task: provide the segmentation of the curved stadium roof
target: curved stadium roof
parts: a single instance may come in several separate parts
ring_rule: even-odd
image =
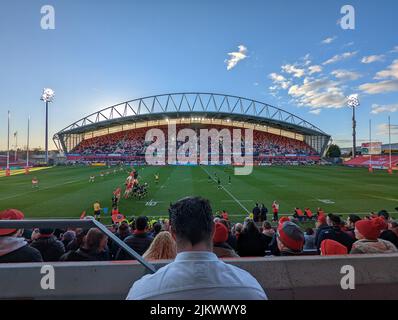
[[[214,93],[207,93],[188,92],[184,93],[174,93],[149,96],[127,101],[102,109],[87,116],[71,124],[54,135],[54,140],[62,141],[65,135],[86,133],[91,131],[129,123],[164,119],[169,118],[181,118],[198,117],[221,119],[227,119],[261,125],[267,125],[298,133],[307,136],[315,136],[322,137],[328,141],[330,136],[316,126],[301,118],[289,112],[265,103],[255,100],[237,96]]]

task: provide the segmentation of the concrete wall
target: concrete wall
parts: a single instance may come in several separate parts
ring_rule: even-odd
[[[309,256],[305,257],[274,257],[224,260],[231,263],[248,271],[260,282],[270,299],[398,299],[398,255],[358,255],[356,256],[330,257]],[[131,285],[145,273],[145,269],[136,262],[103,262],[99,263],[54,263],[55,275],[55,290],[41,290],[40,281],[43,276],[40,272],[42,264],[0,264],[0,299],[124,299]],[[342,290],[340,284],[341,279],[344,275],[340,273],[343,265],[352,265],[355,270],[355,290]],[[168,262],[157,263],[158,268]]]

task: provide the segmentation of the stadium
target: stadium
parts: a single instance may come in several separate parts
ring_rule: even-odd
[[[151,96],[128,101],[100,110],[77,121],[55,134],[53,138],[62,156],[50,167],[31,167],[27,170],[15,168],[1,187],[1,202],[3,207],[18,207],[25,215],[26,221],[0,222],[4,227],[20,225],[40,237],[30,245],[46,240],[43,254],[46,261],[77,261],[94,260],[111,262],[102,266],[101,272],[114,272],[112,261],[133,260],[134,273],[129,277],[137,278],[142,267],[151,273],[161,266],[138,245],[125,240],[134,236],[144,217],[148,238],[169,229],[170,208],[172,204],[196,195],[209,200],[216,220],[226,224],[232,242],[214,245],[220,257],[229,258],[237,267],[249,262],[245,268],[266,286],[273,299],[286,299],[292,294],[319,298],[342,297],[341,291],[327,291],[330,279],[308,293],[305,287],[277,282],[272,284],[256,271],[257,260],[250,262],[255,256],[284,255],[272,243],[275,233],[287,221],[308,231],[327,227],[345,230],[345,240],[338,236],[333,237],[346,244],[340,254],[351,250],[353,230],[346,223],[352,219],[394,219],[389,213],[396,210],[394,175],[382,169],[370,173],[362,164],[368,156],[362,156],[348,161],[346,166],[335,166],[325,158],[331,137],[316,126],[286,111],[261,102],[240,97],[210,93],[180,93]],[[61,298],[89,297],[119,299],[125,290],[126,282],[118,278],[119,286],[116,290],[104,284],[100,293],[90,292],[87,280],[97,267],[79,263],[80,272],[75,277],[79,284],[77,291],[66,281],[75,262],[58,268],[63,275],[63,288],[57,295]],[[84,235],[90,230],[98,230],[109,237],[106,255],[83,256],[74,249],[79,234]],[[187,157],[187,149],[181,149],[187,142],[187,128],[198,135],[203,131],[215,130],[216,136],[207,136],[206,157],[198,153],[203,140],[197,141],[191,146],[194,156]],[[148,153],[167,160],[161,165],[147,163],[148,148],[157,141],[159,134],[167,137],[169,143]],[[314,238],[315,244],[301,248],[300,254],[316,259],[322,243]],[[263,239],[242,241],[245,230],[252,224],[252,237],[256,238],[256,230],[262,230]],[[293,274],[307,265],[297,260],[289,265],[289,272]],[[253,171],[247,175],[235,175],[235,169],[249,164]],[[356,268],[365,268],[373,261],[373,257],[356,261]],[[16,292],[12,286],[4,295],[9,298],[25,295],[24,291]],[[177,159],[170,163],[170,143],[175,143]],[[252,130],[252,148],[248,151],[246,143],[247,129]],[[331,268],[338,268],[339,262],[329,258],[328,263]],[[229,139],[225,138],[237,129],[242,134]],[[156,139],[146,133],[152,129],[158,129]],[[53,239],[51,251],[46,251],[48,237]],[[176,129],[175,136],[169,137],[171,123]],[[34,292],[36,298],[48,298],[39,291]],[[355,298],[370,297],[361,290]],[[122,269],[128,265],[120,264],[120,275],[130,271]],[[10,269],[0,268],[6,278]],[[267,273],[279,277],[276,271],[269,269]],[[375,164],[387,156],[378,155]],[[297,255],[299,252],[287,251],[286,255]],[[373,284],[362,278],[365,287]],[[238,148],[233,149],[230,145],[237,141]],[[395,252],[393,244],[386,252]],[[381,297],[392,296],[387,290]],[[281,257],[275,264],[282,263],[285,258]],[[24,276],[23,281],[35,280]],[[74,235],[66,240],[64,234]],[[247,155],[250,162],[242,161]],[[281,286],[288,286],[287,290],[281,290]],[[40,232],[52,232],[48,236]],[[168,245],[164,238],[162,246]],[[380,298],[379,293],[371,296]],[[397,259],[393,254],[389,259]]]
[[[30,3],[19,26],[4,33],[6,59],[0,59],[7,81],[0,80],[3,90],[0,123],[0,300],[158,300],[156,304],[137,302],[132,314],[146,318],[206,316],[247,316],[275,309],[281,316],[281,307],[263,309],[261,304],[250,304],[250,300],[389,300],[398,298],[398,155],[396,105],[398,59],[396,41],[384,30],[395,5],[377,7],[382,19],[371,26],[363,23],[352,38],[351,7],[310,0],[312,11],[300,3],[279,4],[254,1],[248,6],[210,1],[150,1],[143,3],[117,0],[113,2],[45,5]],[[20,8],[9,2],[1,29],[13,25]],[[363,3],[357,21],[363,20],[363,12],[376,12],[372,4]],[[41,20],[32,27],[39,11]],[[316,29],[304,22],[318,23]],[[106,306],[92,308],[101,312]],[[195,305],[188,300],[204,301]]]

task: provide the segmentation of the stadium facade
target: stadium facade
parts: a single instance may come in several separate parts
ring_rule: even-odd
[[[325,156],[330,140],[330,136],[314,125],[303,119],[289,112],[262,102],[237,96],[213,93],[204,93],[188,92],[186,93],[174,93],[149,96],[123,102],[97,111],[71,124],[54,135],[53,139],[59,150],[64,152],[68,156],[80,156],[76,152],[76,147],[84,141],[100,137],[138,129],[165,126],[171,121],[177,124],[187,127],[198,125],[248,129],[290,139],[304,143],[314,150],[319,157]]]

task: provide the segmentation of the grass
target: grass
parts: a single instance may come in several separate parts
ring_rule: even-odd
[[[186,196],[197,195],[210,199],[214,211],[225,209],[229,212],[232,221],[242,221],[257,201],[264,204],[270,209],[273,199],[280,203],[280,214],[291,214],[294,207],[311,207],[314,211],[320,206],[327,212],[343,214],[355,213],[364,214],[385,209],[392,213],[396,212],[394,208],[398,206],[398,174],[389,175],[384,171],[375,171],[372,175],[362,168],[334,167],[255,167],[253,173],[247,176],[234,176],[232,167],[208,166],[209,167],[187,166],[148,167],[139,167],[140,182],[149,182],[149,193],[144,200],[130,199],[121,199],[120,210],[126,217],[142,215],[155,216],[167,216],[167,209],[170,203]],[[87,211],[87,215],[92,215],[92,203],[98,199],[102,206],[111,209],[112,191],[118,186],[123,186],[128,170],[113,172],[113,168],[87,167],[52,167],[26,175],[22,173],[8,177],[0,176],[0,210],[7,208],[17,208],[24,212],[27,218],[79,218],[82,211]],[[209,182],[208,175],[214,178],[214,173],[220,177],[223,188],[219,189],[214,181]],[[39,179],[40,185],[38,189],[32,189],[31,180],[33,175]],[[154,181],[154,173],[160,173],[160,181],[156,185]],[[96,175],[96,182],[88,183],[89,175]],[[99,177],[100,171],[111,171],[109,175]],[[110,222],[110,216],[105,217],[105,222]],[[231,175],[231,185],[227,182]]]

